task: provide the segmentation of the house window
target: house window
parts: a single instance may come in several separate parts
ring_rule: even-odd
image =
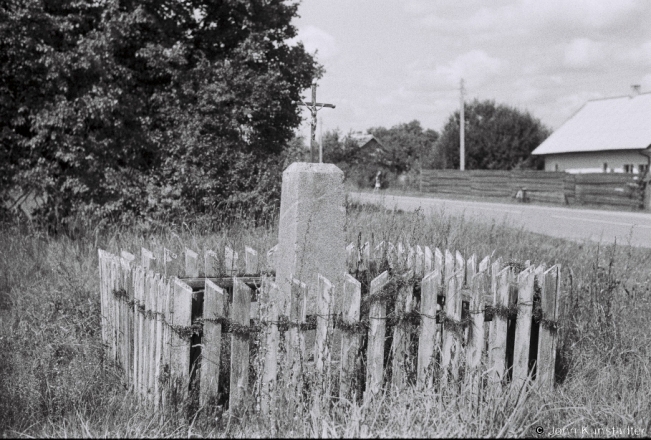
[[[647,172],[648,170],[648,165],[646,164],[642,164],[638,165],[639,174],[643,174]]]
[[[607,162],[604,162],[603,165],[603,172],[608,172],[608,166]]]
[[[624,164],[623,169],[624,167],[624,173],[634,173],[634,165],[632,164]]]

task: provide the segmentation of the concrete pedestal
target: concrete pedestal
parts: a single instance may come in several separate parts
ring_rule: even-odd
[[[291,293],[291,277],[308,284],[307,315],[315,312],[317,277],[319,273],[327,278],[335,287],[335,308],[339,303],[343,284],[346,258],[344,238],[345,206],[345,195],[343,187],[343,172],[333,164],[301,163],[293,163],[283,173],[278,245],[275,255],[276,269],[276,282],[283,297],[289,300]],[[284,314],[289,315],[288,303]]]

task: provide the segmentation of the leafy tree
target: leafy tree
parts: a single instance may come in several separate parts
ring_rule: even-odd
[[[382,127],[371,128],[367,131],[380,140],[385,147],[386,153],[382,160],[384,166],[391,170],[394,174],[399,175],[413,170],[418,172],[422,161],[429,162],[429,158],[434,144],[438,138],[438,133],[431,129],[423,130],[419,121],[415,120],[405,123],[394,126],[389,129]]]
[[[465,135],[466,169],[482,169],[507,170],[523,168],[541,168],[544,164],[538,159],[529,155],[552,131],[530,114],[502,104],[497,104],[493,101],[479,101],[475,99],[472,103],[466,104],[464,112],[465,126]],[[460,116],[458,111],[451,115],[435,145],[436,155],[433,162],[434,168],[458,169],[460,145],[459,126]]]
[[[58,222],[78,212],[92,218],[129,219],[138,216],[170,215],[263,206],[278,193],[283,150],[301,119],[296,103],[299,93],[323,72],[301,45],[289,46],[286,41],[297,34],[290,21],[297,14],[297,4],[288,4],[280,0],[110,0],[103,2],[68,0],[52,1],[8,0],[0,6],[1,77],[0,94],[0,197],[13,187],[32,188],[48,196],[43,214]]]

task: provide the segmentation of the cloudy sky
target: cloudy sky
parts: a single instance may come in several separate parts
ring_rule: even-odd
[[[327,71],[319,83],[318,101],[336,104],[336,108],[319,111],[323,131],[338,128],[344,132],[365,130],[375,126],[391,126],[416,119],[425,127],[440,131],[448,117],[459,105],[459,80],[464,78],[467,99],[490,99],[529,111],[544,123],[555,129],[589,99],[627,95],[632,84],[641,84],[643,92],[651,91],[651,1],[646,0],[415,0],[303,0],[299,7],[299,18],[293,22],[300,32],[298,38],[311,53],[318,49],[317,58]],[[309,136],[309,125],[305,122],[300,133]]]

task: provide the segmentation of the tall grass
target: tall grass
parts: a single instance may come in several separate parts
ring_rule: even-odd
[[[200,251],[212,248],[221,255],[226,244],[241,252],[245,244],[264,252],[276,243],[277,223],[272,220],[258,228],[241,219],[225,223],[215,232],[211,222],[112,229],[77,230],[74,236],[54,236],[8,224],[0,233],[0,431],[3,436],[74,437],[131,436],[270,436],[299,437],[317,435],[356,436],[537,436],[535,429],[539,425],[548,433],[565,427],[564,435],[582,435],[582,429],[636,427],[648,434],[651,427],[651,334],[648,323],[651,316],[651,251],[627,246],[572,242],[529,233],[503,223],[479,224],[441,212],[434,217],[349,205],[346,226],[346,241],[400,241],[460,251],[467,257],[476,252],[480,258],[493,252],[507,260],[527,260],[537,263],[563,264],[562,286],[566,296],[559,335],[558,380],[555,389],[521,394],[516,391],[492,395],[479,403],[468,398],[467,393],[408,390],[398,395],[388,393],[366,404],[359,402],[311,402],[281,389],[269,418],[257,415],[253,401],[239,418],[225,417],[218,408],[204,408],[190,416],[183,408],[153,414],[138,404],[118,370],[105,356],[100,333],[97,249],[139,251],[139,247],[165,247],[180,255],[185,247]]]

